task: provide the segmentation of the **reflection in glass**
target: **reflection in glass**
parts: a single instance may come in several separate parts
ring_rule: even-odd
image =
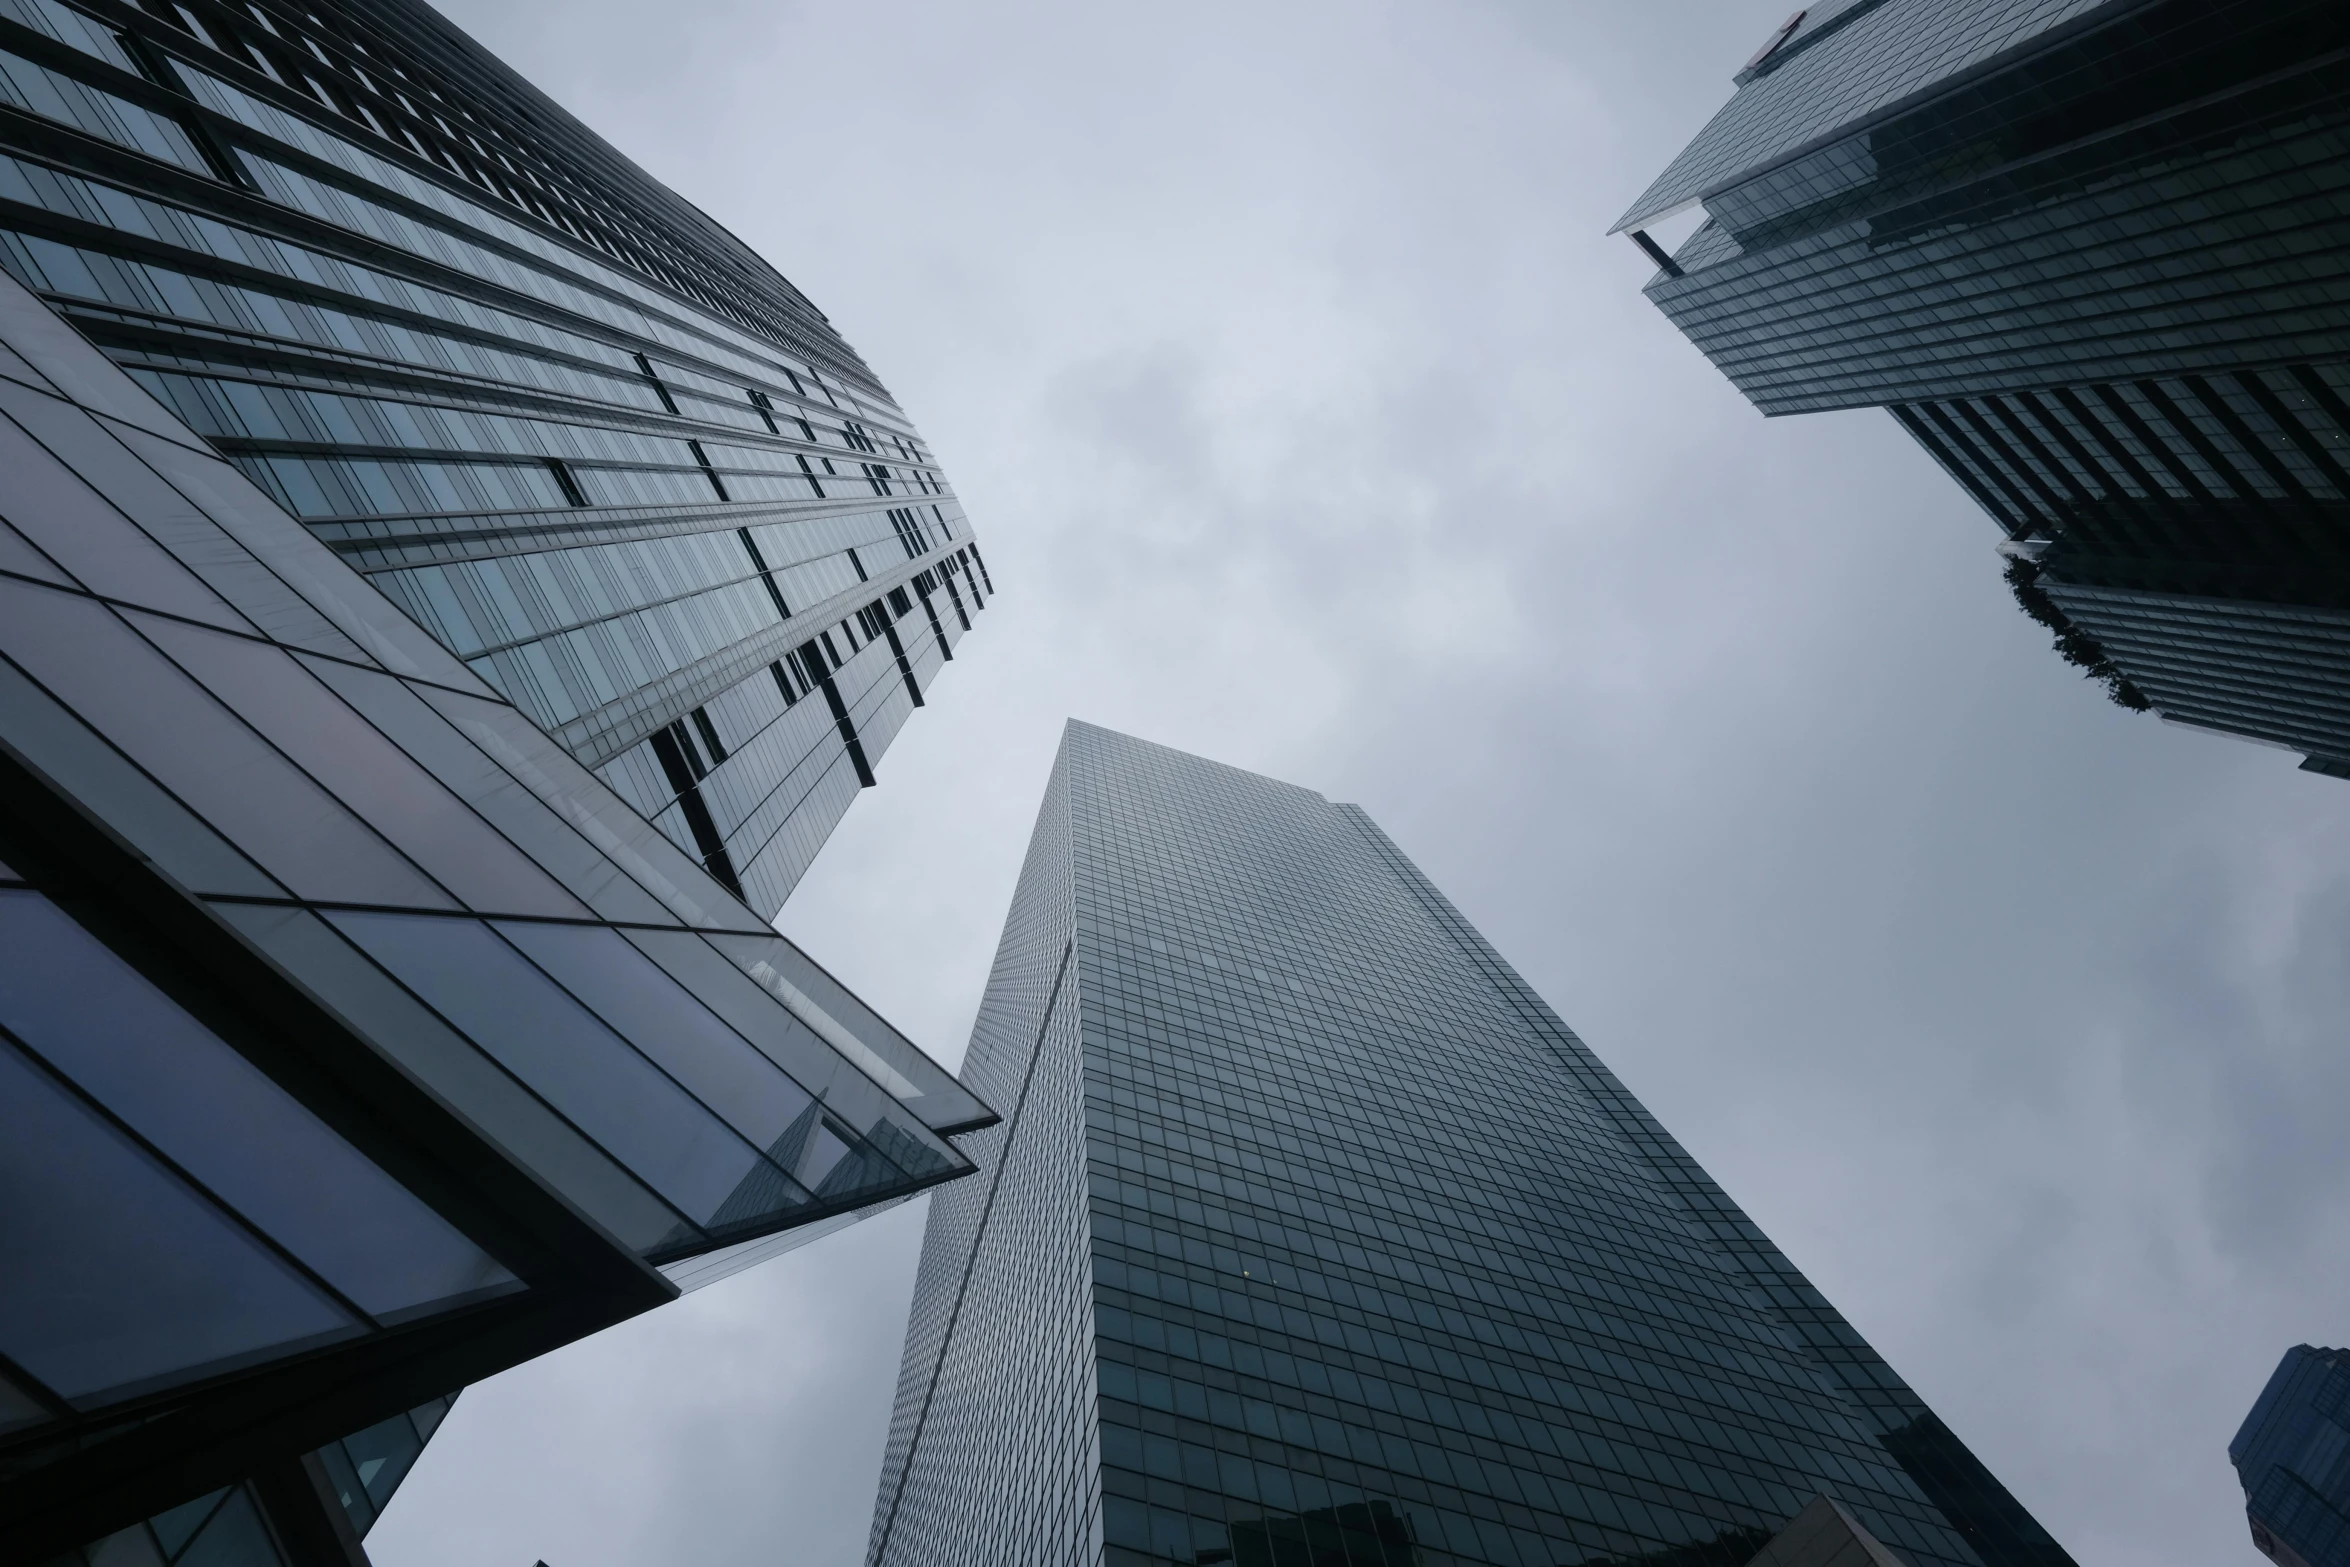
[[[359,1324],[252,1235],[11,1047],[0,1043],[0,1188],[11,1195],[0,1207],[0,1260],[11,1283],[0,1295],[0,1352],[59,1396],[77,1402],[130,1386],[196,1375],[255,1354],[351,1334]]]
[[[232,1208],[374,1317],[382,1318],[513,1282],[509,1273],[330,1130],[263,1074],[37,893],[0,891],[0,1016],[1,1025]]]

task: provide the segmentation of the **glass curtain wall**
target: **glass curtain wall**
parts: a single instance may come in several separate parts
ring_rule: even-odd
[[[771,918],[994,590],[964,514],[928,446],[880,382],[812,304],[725,230],[652,180],[424,6],[400,0],[185,0],[0,0],[0,266],[55,307],[258,485],[763,915]]]
[[[1662,264],[1645,292],[1757,407],[1770,414],[1882,405],[2001,524],[2007,575],[2021,605],[2123,705],[2301,751],[2310,770],[2350,776],[2350,75],[2350,12],[2321,0],[1857,0],[1808,10],[1738,74],[1736,95],[1621,220]],[[1704,220],[1671,257],[1642,228],[1694,206]]]
[[[1361,812],[1302,789],[1074,722],[1067,731],[976,1024],[965,1078],[1006,1120],[966,1141],[980,1174],[934,1197],[867,1559],[874,1567],[1237,1563],[1252,1567],[1741,1567],[1818,1497],[1832,1498],[1916,1567],[2070,1567],[2064,1551]]]

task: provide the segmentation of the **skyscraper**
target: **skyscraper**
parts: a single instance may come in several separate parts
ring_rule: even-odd
[[[983,600],[986,575],[951,496],[888,395],[790,285],[421,6],[0,1],[0,724],[0,1563],[343,1566],[456,1389],[973,1167],[949,1140],[994,1115],[767,922]]]
[[[2125,705],[2301,751],[2310,770],[2350,775],[2350,75],[2350,13],[2323,0],[1834,0],[1795,13],[1738,74],[1736,94],[1619,221],[1661,266],[1647,295],[1766,414],[1882,405],[2000,524],[2016,596]],[[1670,256],[1645,230],[1695,206],[1704,220]]]
[[[960,506],[911,422],[819,310],[733,235],[662,186],[418,0],[0,1],[0,267],[43,298],[346,561],[764,916],[773,915],[993,591]]]
[[[2229,1456],[2240,1477],[2254,1545],[2283,1567],[2350,1567],[2350,1352],[2304,1345],[2288,1350],[2230,1445]]]
[[[1006,1118],[966,1142],[982,1171],[934,1196],[869,1549],[870,1567],[1006,1567],[1041,1563],[1581,1567],[1740,1567],[1822,1497],[1823,1539],[1849,1516],[1912,1567],[2054,1567],[2070,1558],[1357,807],[1075,722],[1064,736],[974,1031],[965,1079]]]
[[[35,1561],[102,1536],[105,1567],[191,1552],[213,1567],[344,1561],[450,1391],[971,1167],[946,1139],[992,1113],[770,927],[15,282],[0,281],[0,865],[0,1562]]]

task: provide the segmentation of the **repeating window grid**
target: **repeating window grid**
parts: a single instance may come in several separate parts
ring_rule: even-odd
[[[1993,0],[1960,0],[1928,6],[1898,4],[1877,8],[1814,47],[1792,55],[1787,64],[1744,86],[1633,207],[1626,222],[1677,207],[1779,151],[1800,146],[1844,123],[1917,92],[1950,75],[2092,9],[2100,0],[2043,0],[2022,4]]]
[[[2293,500],[2344,499],[2328,473],[2302,449],[2295,435],[2306,439],[2306,428],[2297,421],[2289,430],[2270,409],[2267,384],[2256,375],[2241,373],[2196,378],[2188,384],[2199,402],[2222,427],[2231,444],[2267,481],[2273,498]],[[2279,404],[2276,410],[2289,419],[2293,416]]]
[[[857,791],[843,740],[823,701],[786,703],[769,669],[711,700],[703,709],[726,751],[723,759],[696,755],[708,767],[697,786],[755,907],[778,907]],[[834,674],[849,699],[851,718],[870,760],[877,764],[912,707],[887,643],[871,641]],[[698,853],[683,813],[668,808],[674,793],[644,744],[607,766],[606,777],[687,851]],[[942,663],[935,649],[918,645],[908,655],[920,684]]]
[[[893,482],[946,497],[926,448],[838,340],[809,358],[805,319],[776,335],[698,313],[605,261],[617,255],[592,192],[545,158],[492,158],[497,137],[450,129],[464,115],[391,102],[334,35],[349,17],[280,17],[282,37],[197,0],[170,17],[129,22],[195,92],[224,156],[287,216],[262,235],[197,196],[128,191],[91,172],[0,155],[1,264],[67,308],[145,383],[356,563],[383,568],[384,587],[591,764],[623,754],[713,690],[752,685],[777,653],[778,607],[730,535],[750,519],[792,610],[823,605],[865,577],[846,551],[899,545],[902,521],[821,500],[800,459],[828,450],[884,457]],[[8,0],[0,24],[32,27],[59,62],[34,109],[131,146],[147,101],[197,126],[188,102],[142,79],[111,33],[59,0]],[[749,755],[779,769],[739,821],[764,887],[788,886],[839,812],[833,735],[789,756],[770,743]],[[867,751],[877,756],[904,718],[903,681],[873,686]],[[479,199],[528,189],[545,196],[530,214],[595,247],[592,256]],[[656,819],[667,809],[666,784],[641,756],[613,774]],[[230,339],[278,355],[266,374],[214,346]],[[742,793],[749,768],[738,765],[715,789]],[[807,807],[806,822],[773,819],[788,798]],[[280,85],[333,112],[325,119],[282,96]],[[501,536],[571,546],[516,552]],[[405,92],[427,93],[430,74],[400,77]],[[152,349],[155,329],[176,335],[173,352]]]
[[[2003,480],[1980,455],[1970,442],[1964,441],[1940,410],[1924,405],[1896,405],[1889,410],[1906,431],[2011,535],[2024,533],[2035,516],[2028,508],[2009,500]]]
[[[2036,401],[2045,414],[2062,422],[2087,449],[2109,456],[2107,471],[2129,475],[2119,487],[2131,495],[2152,499],[2186,499],[2191,492],[2170,473],[2157,450],[2142,441],[2133,427],[2116,416],[2105,391],[2093,388],[2086,396],[2070,388],[2057,388],[2038,395]]]
[[[2141,593],[2051,581],[2046,589],[2070,617],[2108,650],[2165,716],[2286,744],[2313,756],[2343,757],[2350,746],[2350,615],[2338,610]]]
[[[1278,1091],[1283,1095],[1294,1094],[1300,1091],[1297,1085],[1289,1084],[1281,1084]]]
[[[1985,400],[2000,407],[2006,423],[2031,450],[2044,471],[2053,467],[2062,471],[2070,496],[2084,500],[2109,500],[2130,495],[2132,487],[2126,474],[2113,466],[2108,455],[2082,439],[2083,432],[2056,403],[2027,393]]]
[[[1558,1062],[1487,979],[1432,934],[1421,902],[1345,817],[1313,796],[1073,725],[1030,859],[1073,858],[1075,946],[1082,1020],[1107,1561],[1205,1560],[1264,1539],[1269,1511],[1317,1529],[1370,1520],[1377,1499],[1427,1562],[1539,1560],[1562,1542],[1625,1553],[1717,1534],[1735,1517],[1745,1554],[1816,1489],[1864,1495],[1873,1526],[1921,1561],[1974,1561],[1885,1454],[1861,1409],[1826,1393],[1785,1323],[1774,1324],[1686,1217],[1627,1167],[1618,1119],[1560,1083]],[[996,1499],[965,1489],[922,1505],[941,1561],[964,1539],[994,1539]],[[1573,1345],[1575,1415],[1544,1403],[1525,1380],[1541,1334]],[[904,1387],[922,1387],[938,1317],[927,1251]],[[1556,1434],[1528,1447],[1530,1430],[1574,1432],[1589,1485],[1566,1481]],[[914,1507],[895,1435],[881,1506]],[[1498,1101],[1541,1104],[1556,1118],[1538,1129],[1516,1114],[1462,1119]],[[1659,1323],[1696,1358],[1659,1354]],[[1027,873],[1013,922],[1036,920]],[[1218,842],[1202,852],[1201,811],[1215,814]],[[1571,1491],[1578,1518],[1545,1510]]]
[[[2061,513],[2068,505],[2086,497],[2085,478],[2067,467],[2015,404],[1997,397],[1985,397],[1952,405],[1982,441],[1996,450],[2004,466],[2020,479],[2049,514]]]
[[[2064,356],[2075,380],[2118,378],[2135,356],[2211,365],[2322,354],[2340,335],[2310,337],[2308,302],[2340,281],[2343,134],[2336,111],[2297,115],[2280,105],[2269,122],[2220,151],[2078,176],[2060,158],[2042,166],[2043,192],[2013,191],[1979,213],[1952,212],[1913,236],[1862,221],[1752,251],[1741,247],[1713,268],[1651,284],[1651,294],[1749,395],[1774,412],[2045,384],[2050,359]]]
[[[2287,441],[2306,458],[2322,478],[2318,493],[2325,498],[2350,501],[2350,437],[2332,403],[2321,396],[2327,389],[2314,367],[2304,365],[2236,372],[2234,379],[2246,394],[2258,402]]]
[[[869,1553],[872,1563],[1093,1565],[1100,1557],[1089,1316],[1077,999],[1070,941],[1073,918],[1066,768],[1055,766],[967,1056],[964,1079],[1007,1109],[1005,1122],[966,1141],[980,1174],[939,1194],[927,1232]],[[1006,1408],[1019,1409],[1024,1442],[1005,1441]]]
[[[2019,513],[2037,520],[2046,520],[2055,510],[2055,502],[2040,474],[2024,461],[1999,430],[1965,402],[1926,406],[1926,412],[1950,443],[1967,454],[1974,466],[1983,472]]]

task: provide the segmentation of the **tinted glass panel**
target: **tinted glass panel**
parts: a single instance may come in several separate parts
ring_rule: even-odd
[[[389,676],[329,660],[304,658],[307,667],[538,863],[607,919],[665,921],[662,906],[507,772],[499,767],[403,683]]]
[[[197,1536],[175,1562],[173,1567],[278,1567],[283,1560],[247,1489],[239,1486],[205,1523]]]
[[[446,908],[450,901],[339,804],[228,715],[198,686],[130,632],[110,611],[85,598],[0,577],[0,649],[243,849],[303,895],[326,900]]]
[[[73,585],[71,579],[52,564],[13,528],[0,523],[0,571],[32,577],[58,585]]]
[[[628,931],[628,938],[679,978],[802,1083],[816,1093],[833,1112],[860,1130],[903,1121],[912,1132],[912,1118],[835,1048],[822,1040],[796,1016],[778,1006],[692,932]],[[916,1134],[927,1145],[935,1142],[924,1134]]]
[[[429,679],[467,691],[483,690],[477,679],[404,615],[341,566],[318,543],[285,526],[282,513],[244,477],[216,456],[126,429],[119,438],[208,512],[208,518],[348,639],[396,673]],[[136,397],[136,389],[125,380],[122,391]],[[282,640],[316,640],[286,636],[273,628]],[[144,404],[151,414],[161,413],[150,401]]]
[[[558,989],[485,925],[464,919],[350,913],[331,916],[334,922],[420,996],[627,1166],[698,1222],[708,1220],[761,1161],[753,1149],[568,995]]]
[[[0,1377],[0,1432],[13,1431],[52,1418],[45,1406],[4,1377]]]
[[[582,774],[548,737],[508,707],[429,687],[418,691],[483,750],[645,886],[676,917],[697,925],[764,932],[768,927],[739,902],[725,896],[699,867],[601,784]]]
[[[248,622],[12,421],[0,418],[0,465],[11,477],[5,494],[0,496],[0,515],[94,592],[212,623],[250,630]],[[64,406],[0,381],[0,398],[24,408],[64,410]]]
[[[490,1140],[638,1252],[651,1248],[676,1229],[677,1215],[486,1054],[443,1023],[313,913],[290,908],[227,904],[215,910],[291,971],[368,1039],[449,1102]]]
[[[846,1040],[826,1035],[870,1076],[933,1128],[963,1126],[992,1119],[992,1112],[942,1068],[796,947],[779,937],[712,936],[711,943],[796,1012],[819,1011],[838,1024]]]
[[[5,661],[0,661],[0,733],[54,784],[108,824],[182,885],[197,891],[281,897],[286,891],[84,724]]]
[[[356,1331],[357,1324],[176,1177],[47,1078],[13,1047],[0,1048],[0,1188],[11,1195],[0,1207],[0,1252],[10,1283],[0,1294],[0,1351],[60,1394],[79,1403],[103,1403],[104,1395]]]
[[[462,900],[483,910],[585,918],[588,911],[446,789],[281,649],[151,616],[132,616],[134,626],[211,689],[305,770]]]
[[[497,927],[536,963],[762,1149],[774,1143],[809,1109],[813,1098],[616,933],[607,928],[501,921]]]
[[[0,891],[0,1011],[0,1023],[228,1204],[365,1310],[380,1317],[512,1281],[511,1275],[39,894]]]

